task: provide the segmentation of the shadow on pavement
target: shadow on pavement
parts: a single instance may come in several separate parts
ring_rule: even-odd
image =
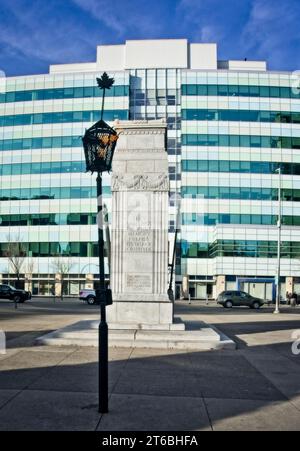
[[[21,351],[0,361],[0,430],[74,430],[161,431],[231,430],[300,430],[300,367],[276,350],[282,345],[288,353],[288,344],[254,347],[244,351],[183,352],[136,349],[111,349],[109,370],[110,414],[102,417],[97,413],[98,369],[96,349],[39,348]]]

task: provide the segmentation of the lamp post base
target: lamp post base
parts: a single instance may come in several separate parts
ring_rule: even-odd
[[[103,312],[102,317],[99,327],[99,413],[104,414],[108,413],[108,326],[105,319],[105,314],[103,319]],[[106,307],[101,306],[103,310]]]

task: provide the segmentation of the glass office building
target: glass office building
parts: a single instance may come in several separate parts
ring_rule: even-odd
[[[85,169],[81,138],[85,130],[100,117],[101,93],[95,86],[95,78],[105,70],[115,78],[115,85],[106,98],[104,120],[111,122],[117,119],[148,120],[162,118],[167,120],[170,184],[170,251],[173,245],[176,222],[181,226],[177,246],[176,271],[177,292],[197,298],[213,297],[225,289],[239,288],[268,299],[273,299],[277,262],[277,233],[279,176],[276,171],[281,168],[282,201],[281,292],[300,290],[300,196],[300,100],[299,81],[294,73],[268,72],[266,62],[248,61],[218,61],[216,44],[191,44],[184,40],[159,40],[155,41],[128,41],[123,45],[98,47],[97,61],[93,63],[53,66],[47,75],[5,78],[0,96],[0,210],[0,276],[3,282],[11,282],[15,277],[8,259],[8,242],[20,242],[25,257],[21,272],[24,280],[34,294],[46,295],[54,292],[59,284],[59,259],[68,262],[63,291],[75,296],[81,287],[92,287],[98,276],[95,177],[84,173]],[[110,175],[104,175],[105,204],[110,212]]]

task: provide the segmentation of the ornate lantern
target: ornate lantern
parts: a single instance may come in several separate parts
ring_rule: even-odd
[[[107,171],[111,171],[113,157],[118,138],[118,133],[101,119],[101,120],[88,129],[82,139],[83,141],[87,172],[96,172],[101,173]]]
[[[118,138],[118,133],[103,120],[105,96],[106,89],[110,90],[114,83],[114,79],[108,77],[108,76],[105,72],[101,78],[97,78],[97,82],[100,89],[103,90],[101,117],[100,121],[99,121],[86,131],[84,137],[82,138],[86,162],[87,172],[93,172],[102,173],[107,171],[111,171],[113,157]]]

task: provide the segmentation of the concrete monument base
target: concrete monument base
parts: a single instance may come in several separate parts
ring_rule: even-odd
[[[187,325],[186,330],[157,330],[146,327],[134,328],[133,324],[124,325],[124,329],[119,329],[120,325],[111,325],[109,329],[109,347],[136,348],[177,349],[180,350],[193,350],[200,351],[228,349],[232,350],[236,349],[236,344],[223,334],[216,329],[204,323],[200,322],[191,326]],[[41,337],[36,340],[37,345],[62,346],[85,346],[98,347],[98,333],[99,321],[84,320]],[[112,330],[113,326],[118,328]],[[179,327],[182,324],[178,323]]]
[[[127,301],[117,302],[107,308],[107,320],[110,328],[113,329],[118,328],[131,329],[134,327],[137,329],[152,329],[154,328],[162,330],[171,330],[173,325],[174,308],[173,303],[167,302],[155,302],[139,301],[135,300],[134,302]],[[180,323],[180,329],[184,331],[184,324]],[[176,324],[174,329],[178,330],[179,324]]]

